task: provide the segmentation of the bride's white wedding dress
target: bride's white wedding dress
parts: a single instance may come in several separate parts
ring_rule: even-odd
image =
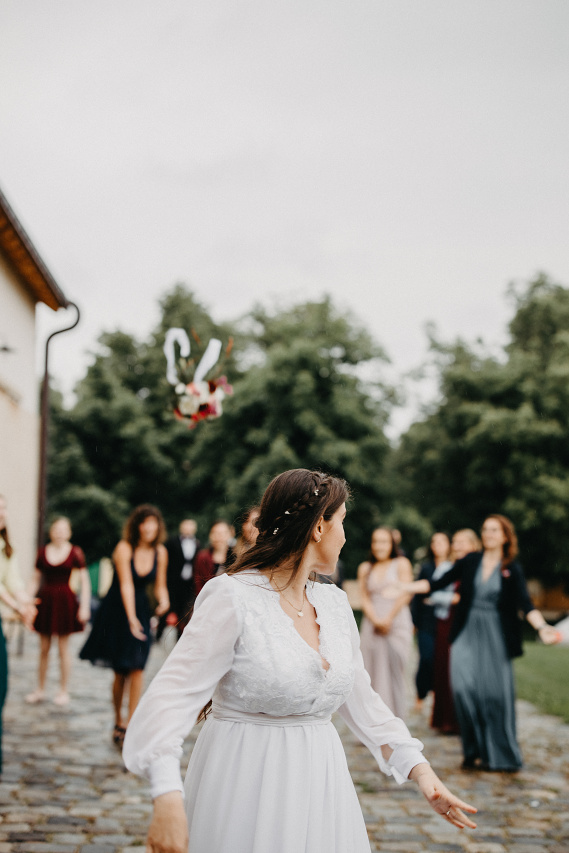
[[[127,768],[150,779],[152,797],[177,789],[184,792],[189,827],[190,853],[370,853],[366,829],[339,736],[329,718],[337,710],[357,737],[369,748],[383,771],[403,783],[414,765],[424,761],[421,742],[412,738],[403,722],[395,717],[372,688],[362,661],[357,627],[345,594],[332,584],[307,584],[307,597],[316,610],[320,631],[320,654],[303,640],[266,577],[256,571],[229,576],[223,575],[208,582],[198,597],[192,618],[182,637],[142,699],[128,727],[123,753]],[[194,746],[184,786],[179,772],[183,741],[210,697],[214,706]],[[382,756],[380,745],[388,745],[394,750],[388,763]]]

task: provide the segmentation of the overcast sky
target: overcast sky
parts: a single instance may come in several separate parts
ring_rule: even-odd
[[[511,309],[504,296],[509,281],[529,279],[540,269],[569,286],[569,3],[565,0],[329,0],[315,3],[308,0],[212,0],[200,4],[182,0],[0,0],[0,184],[66,296],[82,307],[81,327],[53,343],[53,371],[61,387],[68,388],[85,372],[86,353],[103,329],[121,328],[144,336],[158,319],[157,298],[177,281],[188,282],[219,320],[241,315],[257,300],[289,302],[331,293],[339,306],[351,308],[389,352],[395,374],[419,365],[425,354],[424,322],[434,319],[443,336],[483,337],[493,345],[503,342]],[[40,312],[41,335],[63,320],[46,309]]]

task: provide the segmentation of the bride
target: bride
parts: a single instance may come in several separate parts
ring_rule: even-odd
[[[194,614],[183,635],[144,696],[129,725],[122,755],[129,770],[149,778],[154,805],[146,853],[294,853],[370,853],[370,844],[339,736],[330,719],[336,710],[360,740],[370,749],[382,771],[400,783],[410,779],[417,785],[433,809],[457,828],[476,826],[466,814],[477,810],[456,797],[442,784],[422,754],[422,746],[372,689],[361,659],[358,630],[345,594],[335,586],[310,581],[314,573],[332,574],[345,539],[343,527],[348,489],[345,481],[301,468],[280,474],[269,484],[261,503],[256,544],[242,555],[227,574],[209,580],[196,601]],[[184,785],[180,773],[182,744],[204,707],[212,706],[194,747]]]

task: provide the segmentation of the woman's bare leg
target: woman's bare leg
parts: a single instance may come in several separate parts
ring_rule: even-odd
[[[40,654],[39,669],[38,688],[39,692],[43,694],[45,692],[45,688],[51,642],[51,636],[42,634],[40,637]]]
[[[71,667],[71,660],[69,648],[69,635],[58,637],[58,645],[60,665],[60,690],[59,695],[60,697],[67,696],[68,692],[69,679]]]
[[[143,670],[133,670],[130,674],[129,706],[128,711],[128,720],[129,722],[140,700],[143,688]]]
[[[35,704],[44,700],[45,693],[45,688],[49,657],[49,653],[51,642],[51,636],[40,634],[40,653],[38,673],[38,687],[31,693],[25,697],[26,703]]]
[[[115,716],[115,725],[119,727],[123,727],[122,714],[122,705],[127,675],[115,672],[112,691],[112,699]]]

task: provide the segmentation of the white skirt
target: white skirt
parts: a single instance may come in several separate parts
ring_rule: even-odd
[[[191,853],[370,853],[370,846],[362,814],[339,736],[331,721],[308,716],[283,718],[214,710],[202,729],[193,750],[185,782],[185,795]]]

